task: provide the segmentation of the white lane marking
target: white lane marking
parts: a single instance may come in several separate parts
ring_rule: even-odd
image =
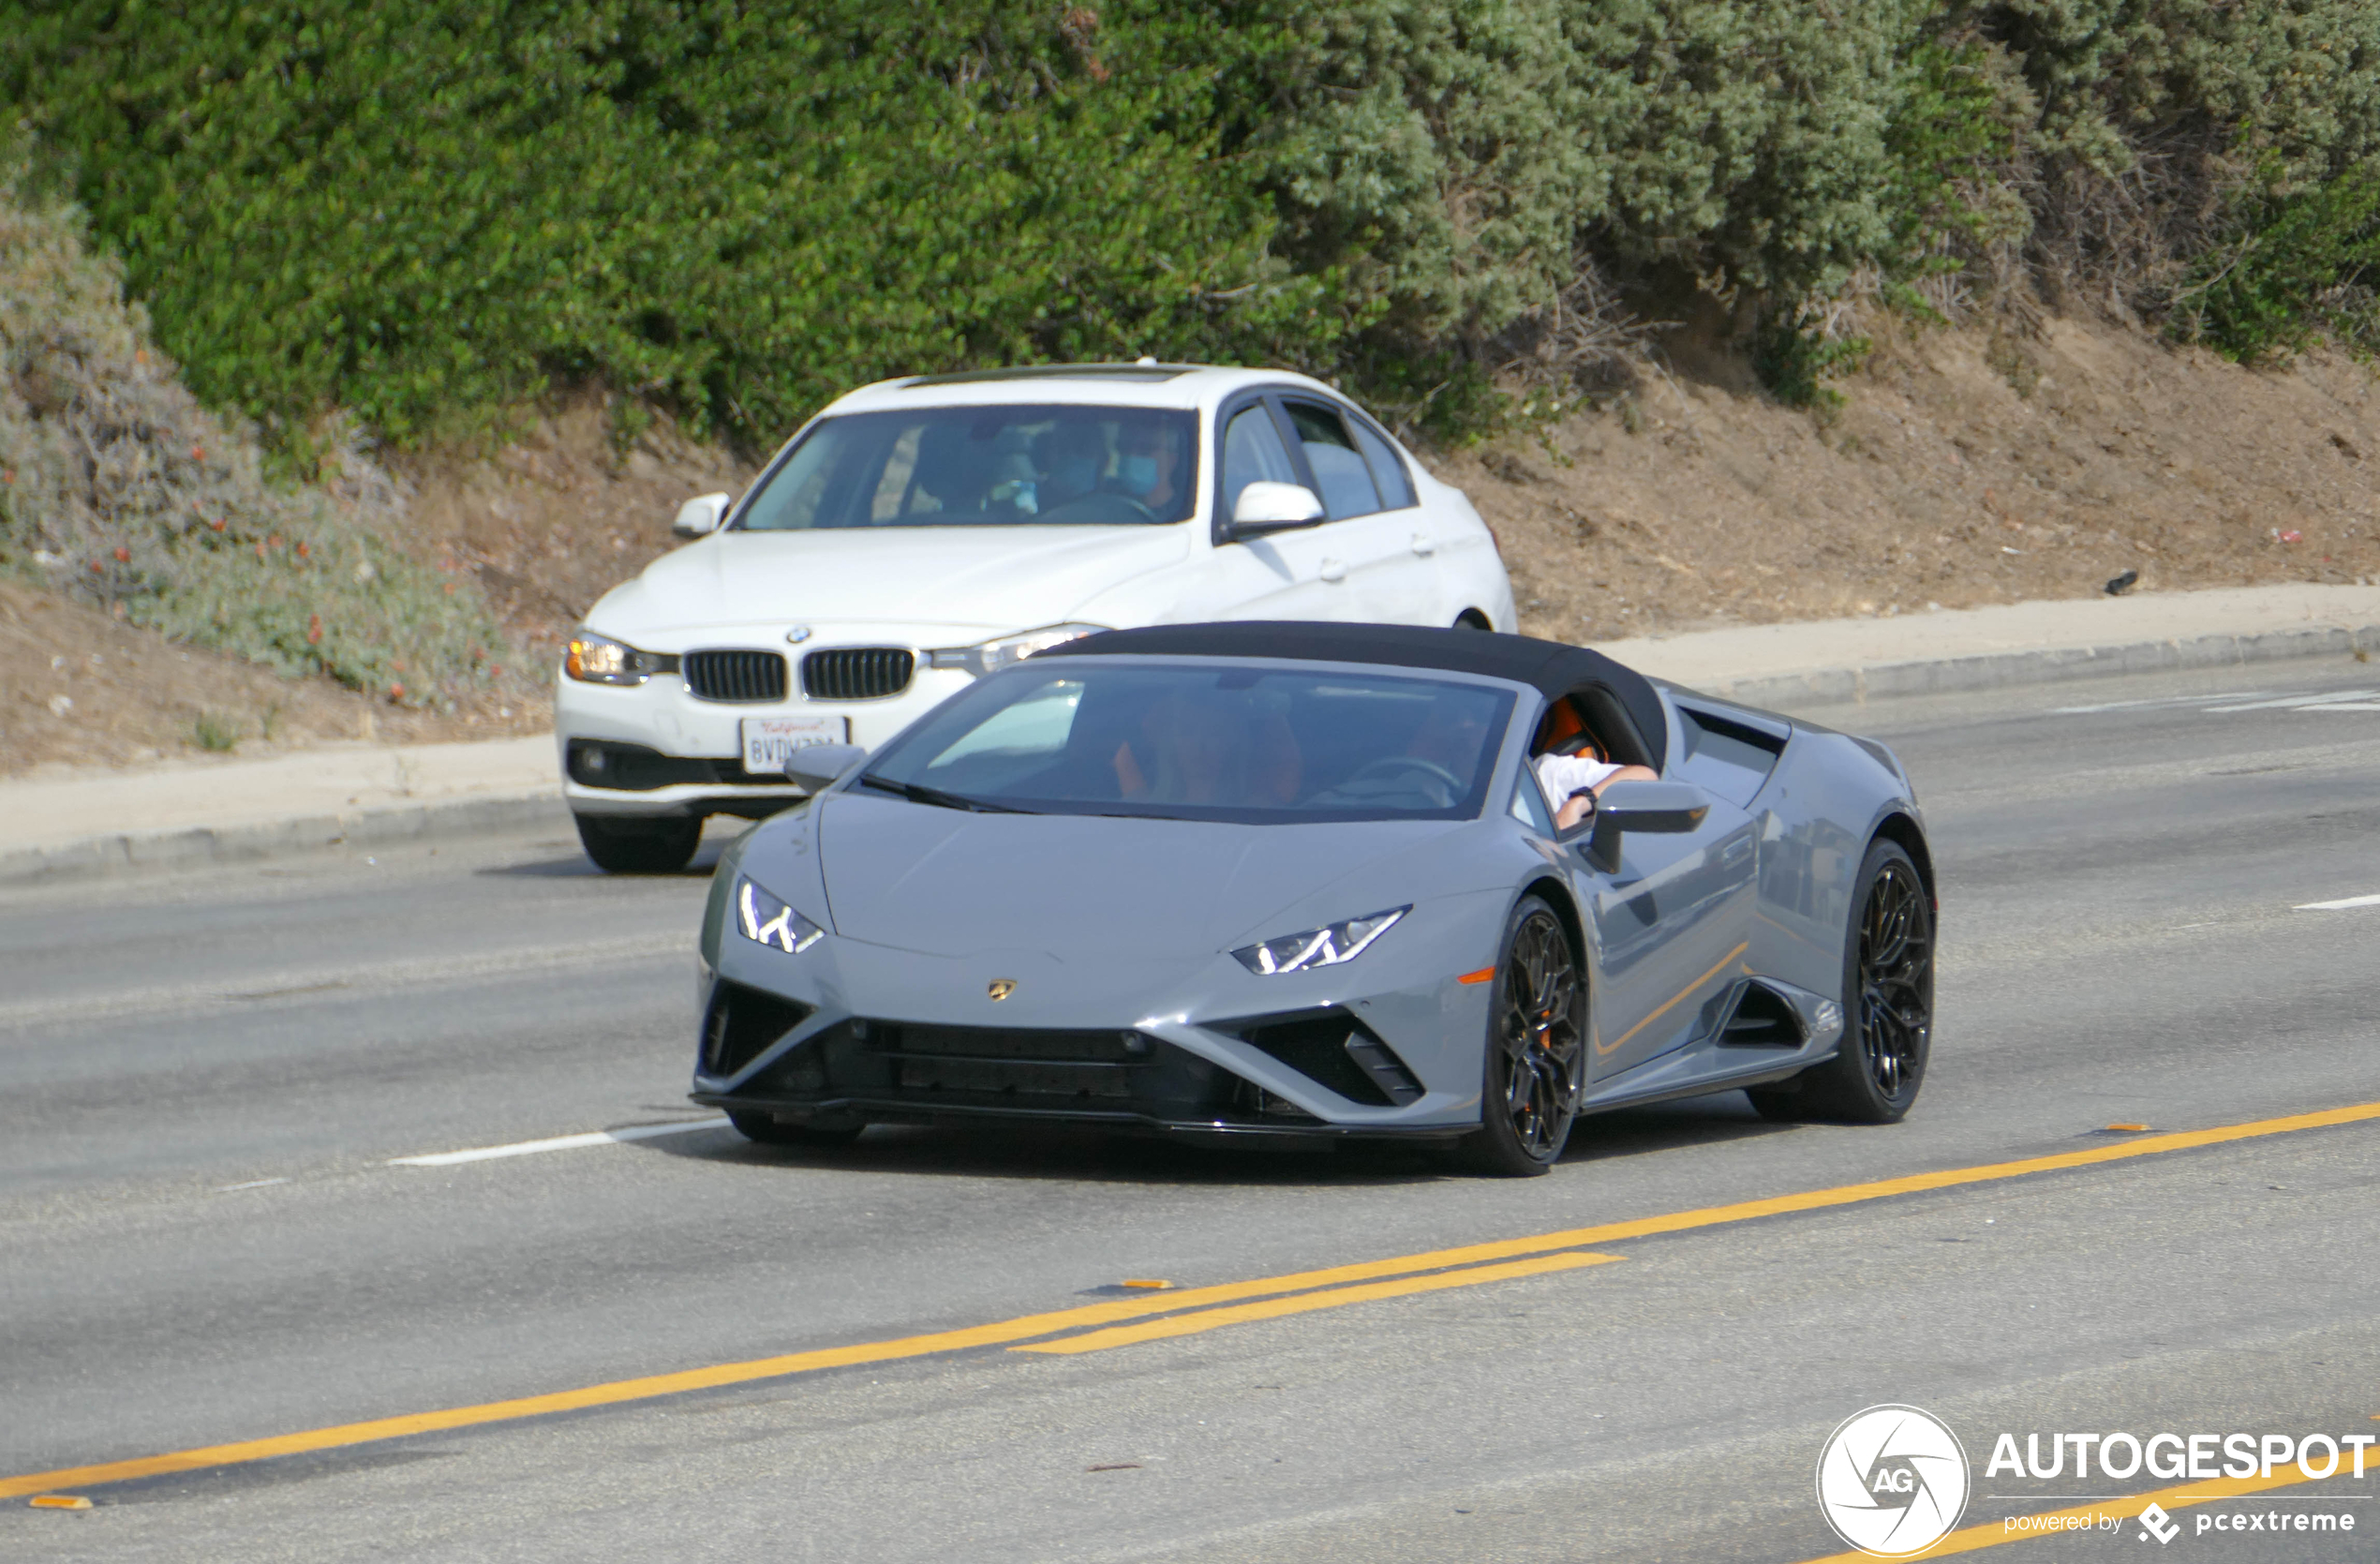
[[[441,1167],[478,1161],[589,1147],[721,1127],[730,1122],[723,1116],[701,1121],[641,1125],[503,1145],[390,1159],[389,1166]]]
[[[2154,698],[2051,708],[2050,715],[2086,714],[2160,708],[2182,708],[2211,703],[2245,700],[2271,693],[2267,691],[2233,691],[2225,693]]]
[[[2380,710],[2380,702],[2343,701],[2304,708],[2300,709],[2314,711],[2349,710],[2358,711]]]
[[[2296,905],[2292,910],[2340,910],[2369,906],[2380,905],[2380,893],[2344,899]]]
[[[217,1187],[214,1192],[232,1192],[281,1184],[290,1182],[286,1177],[275,1177]]]
[[[2257,710],[2285,708],[2311,709],[2340,703],[2367,702],[2380,692],[2369,688],[2316,693],[2286,695],[2272,699],[2207,707],[2200,708],[2210,714],[2225,714]]]

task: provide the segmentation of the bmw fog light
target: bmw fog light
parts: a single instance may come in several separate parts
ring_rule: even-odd
[[[1102,633],[1107,627],[1083,623],[1064,623],[966,647],[935,648],[927,651],[929,666],[938,669],[961,669],[978,677],[999,671],[1045,649],[1082,636]]]
[[[1233,950],[1230,954],[1257,975],[1272,975],[1338,964],[1355,958],[1410,909],[1409,904]]]
[[[738,880],[735,905],[739,930],[747,939],[791,953],[800,953],[823,937],[824,930],[746,877]]]

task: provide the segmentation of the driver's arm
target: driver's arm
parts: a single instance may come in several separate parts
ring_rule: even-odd
[[[1592,812],[1594,799],[1614,782],[1625,781],[1659,781],[1658,773],[1643,766],[1628,765],[1584,788],[1577,789],[1561,802],[1555,817],[1557,829],[1566,830],[1583,822]]]

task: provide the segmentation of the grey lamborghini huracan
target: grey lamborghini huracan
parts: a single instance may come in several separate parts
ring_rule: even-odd
[[[1523,1176],[1550,1168],[1581,1113],[1740,1087],[1764,1115],[1890,1123],[1911,1108],[1927,1065],[1936,897],[1922,818],[1905,772],[1884,746],[1652,681],[1590,650],[1506,634],[1368,625],[1237,622],[1114,631],[1072,641],[981,679],[869,754],[838,746],[799,752],[788,768],[818,789],[808,803],[754,827],[720,862],[702,930],[701,1028],[693,1094],[758,1141],[812,1143],[852,1137],[869,1121],[1062,1120],[1205,1136],[1406,1138],[1456,1144],[1476,1167]],[[1586,820],[1561,828],[1533,757],[1592,744],[1608,763],[1649,767],[1659,780],[1611,781]]]

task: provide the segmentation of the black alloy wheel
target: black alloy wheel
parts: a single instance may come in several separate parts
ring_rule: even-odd
[[[682,871],[697,850],[705,824],[702,817],[615,817],[574,813],[574,823],[588,857],[607,873],[665,874]]]
[[[1523,1177],[1545,1174],[1560,1157],[1570,1129],[1583,1072],[1585,1006],[1577,957],[1564,925],[1543,900],[1528,896],[1516,906],[1510,919],[1492,997],[1485,1051],[1481,1127],[1462,1141],[1466,1160],[1478,1169],[1500,1176]]]
[[[1933,1005],[1934,906],[1911,858],[1897,843],[1881,840],[1872,844],[1861,868],[1855,916],[1846,935],[1845,1031],[1837,1057],[1780,1088],[1755,1089],[1748,1095],[1763,1116],[1779,1119],[1820,1117],[1867,1124],[1890,1124],[1903,1118],[1918,1095],[1929,1056]]]

